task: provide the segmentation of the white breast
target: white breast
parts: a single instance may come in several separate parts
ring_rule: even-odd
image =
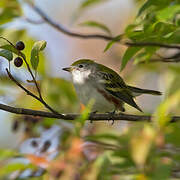
[[[79,70],[74,70],[72,73],[73,83],[78,84],[84,84],[86,80],[91,72],[92,71],[88,70],[83,72],[77,71]]]
[[[114,106],[113,104],[108,102],[103,95],[100,94],[94,86],[89,83],[85,82],[81,84],[79,83],[74,83],[75,88],[78,96],[81,102],[85,105],[87,105],[90,101],[92,98],[94,101],[94,105],[92,109],[92,111],[105,112],[109,112],[114,110]]]

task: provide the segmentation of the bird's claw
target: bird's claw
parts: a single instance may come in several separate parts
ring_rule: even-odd
[[[91,111],[90,116],[96,114],[98,111],[97,110],[92,112]],[[90,123],[93,123],[93,120],[91,118]]]
[[[115,114],[115,110],[111,112],[107,112],[109,116],[108,123],[111,119],[112,121],[111,125],[113,125],[114,123],[113,115]]]

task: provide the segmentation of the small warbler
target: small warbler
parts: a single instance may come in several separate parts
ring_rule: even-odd
[[[82,104],[86,105],[91,99],[94,99],[94,104],[91,111],[105,112],[109,112],[119,110],[123,112],[126,110],[123,106],[125,102],[126,103],[131,106],[132,106],[142,112],[140,108],[134,100],[134,96],[135,97],[142,94],[161,95],[161,92],[152,90],[145,89],[141,89],[136,87],[126,85],[123,79],[116,72],[109,68],[101,64],[99,64],[91,60],[87,59],[80,59],[72,64],[71,66],[62,69],[71,73],[74,86],[78,96]]]

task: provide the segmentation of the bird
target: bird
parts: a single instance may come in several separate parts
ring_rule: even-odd
[[[62,69],[62,70],[70,72],[75,90],[80,101],[85,107],[89,103],[92,98],[94,102],[91,112],[125,112],[124,103],[128,104],[141,112],[143,112],[141,108],[135,102],[134,98],[142,94],[161,95],[162,93],[158,91],[146,89],[142,89],[137,87],[130,86],[126,84],[120,75],[110,68],[98,63],[93,60],[87,59],[81,59],[76,61],[70,66]]]

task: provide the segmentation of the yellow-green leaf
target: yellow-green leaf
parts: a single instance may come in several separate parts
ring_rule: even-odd
[[[108,43],[105,48],[104,51],[105,52],[112,47],[113,44],[122,39],[123,35],[122,34],[117,36],[113,39],[113,40]]]
[[[19,56],[20,56],[25,59],[26,57],[21,51],[17,50],[13,44],[5,38],[4,37],[0,37],[0,48],[6,50],[7,50]]]
[[[3,49],[3,50],[0,51],[0,56],[4,57],[5,58],[9,61],[12,61],[13,59],[13,55],[11,51]]]
[[[83,111],[80,117],[77,118],[76,123],[76,127],[75,132],[76,130],[76,135],[80,135],[80,131],[82,127],[83,127],[85,123],[88,118],[91,111],[91,109],[94,103],[94,101],[92,98],[90,101]]]
[[[39,55],[40,51],[44,50],[46,46],[46,41],[42,40],[43,41],[39,41],[35,42],[32,48],[31,53],[31,64],[34,70],[38,70],[37,69],[39,62]]]
[[[177,107],[177,109],[180,105],[180,90],[178,90],[178,91],[169,97],[163,102],[160,105],[157,109],[157,111],[155,113],[154,118],[154,122],[157,123],[158,126],[163,127],[171,120],[170,115],[171,110]]]
[[[121,72],[123,70],[130,59],[141,49],[143,48],[141,47],[129,47],[126,51],[122,59],[121,68]]]
[[[131,154],[132,158],[136,164],[139,169],[140,167],[140,169],[144,167],[146,161],[152,145],[152,143],[155,137],[155,132],[154,130],[151,126],[147,125],[142,129],[144,130],[139,131],[138,134],[134,135],[131,140],[130,142]]]
[[[105,1],[107,0],[85,0],[81,3],[80,8],[81,9],[83,9],[95,4],[97,4]]]

